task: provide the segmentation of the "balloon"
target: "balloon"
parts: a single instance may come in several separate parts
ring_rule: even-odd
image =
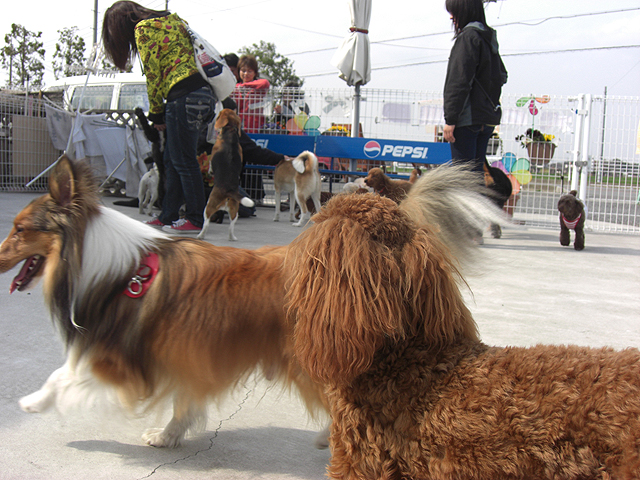
[[[528,170],[517,170],[519,171],[512,172],[512,174],[515,178],[521,185],[525,185],[529,183],[532,179],[532,175],[530,171]]]
[[[522,171],[529,171],[530,169],[530,163],[529,159],[525,158],[520,158],[512,165],[511,170],[511,172]]]
[[[504,154],[502,158],[502,162],[507,172],[510,172],[513,165],[516,161],[516,156],[514,153],[508,152]]]
[[[512,184],[512,195],[517,195],[520,191],[520,185],[518,181],[513,175],[509,174],[508,177]]]
[[[308,115],[306,113],[302,112],[296,115],[295,115],[294,119],[297,126],[301,129],[305,128],[305,125],[308,119]]]
[[[310,130],[317,129],[320,127],[321,121],[320,117],[314,115],[309,117],[305,124],[304,129],[306,130]]]
[[[509,172],[507,170],[502,162],[503,161],[496,161],[491,164],[492,167],[497,168],[501,170],[506,174]]]
[[[318,136],[321,134],[318,128],[311,129],[308,129],[305,125],[304,134],[305,134],[309,136]]]
[[[287,131],[292,135],[302,135],[302,130],[298,125],[295,120],[295,118],[294,118],[287,120],[286,127]]]
[[[530,96],[526,97],[523,97],[519,98],[516,102],[516,106],[518,107],[522,107],[526,105],[532,97]]]
[[[549,103],[551,99],[550,98],[548,95],[544,95],[541,97],[535,97],[535,100],[542,104],[544,104]]]
[[[535,104],[535,101],[533,100],[532,99],[529,105],[529,110],[532,115],[537,115],[539,111],[538,110]]]

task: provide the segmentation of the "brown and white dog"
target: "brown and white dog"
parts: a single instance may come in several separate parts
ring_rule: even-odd
[[[275,212],[274,221],[279,221],[281,209],[281,203],[282,193],[289,193],[290,203],[290,222],[294,221],[296,202],[300,207],[301,214],[299,221],[292,225],[297,227],[304,226],[309,220],[311,215],[307,205],[307,200],[311,199],[315,207],[316,213],[321,207],[320,197],[321,189],[321,181],[317,157],[309,151],[305,151],[292,160],[286,159],[280,162],[276,167],[274,173],[275,205]]]
[[[284,247],[265,247],[255,250],[218,247],[197,239],[174,238],[100,204],[96,184],[87,165],[62,157],[53,170],[49,182],[50,193],[37,198],[16,216],[12,230],[0,246],[0,273],[6,272],[21,262],[25,263],[12,283],[11,290],[24,291],[36,278],[42,278],[44,296],[54,320],[58,325],[67,349],[67,362],[52,374],[40,390],[23,398],[20,403],[25,412],[43,412],[54,405],[66,411],[88,395],[94,396],[106,386],[113,387],[122,403],[131,407],[153,405],[163,398],[171,398],[174,404],[173,418],[165,428],[147,431],[142,438],[147,444],[160,447],[173,447],[179,444],[189,428],[203,420],[206,402],[220,396],[255,370],[261,368],[269,378],[297,386],[309,409],[322,408],[323,394],[294,361],[284,311]]]
[[[376,167],[370,169],[366,178],[365,179],[365,184],[373,189],[381,195],[389,198],[398,203],[405,197],[413,185],[412,181],[392,179],[385,174],[380,168]]]
[[[210,155],[210,172],[213,176],[214,185],[205,208],[203,227],[197,238],[203,240],[211,218],[218,210],[227,211],[230,217],[229,236],[230,241],[238,240],[234,233],[234,227],[238,217],[239,203],[249,208],[254,207],[254,202],[250,198],[242,196],[239,192],[240,179],[243,163],[242,149],[239,142],[241,131],[241,119],[232,109],[223,109],[217,116],[214,127],[219,133]]]

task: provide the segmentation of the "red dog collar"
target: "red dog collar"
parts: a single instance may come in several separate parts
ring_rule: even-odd
[[[131,298],[140,298],[145,294],[151,285],[159,269],[159,256],[155,253],[149,253],[146,257],[141,260],[139,268],[129,282],[123,293]]]

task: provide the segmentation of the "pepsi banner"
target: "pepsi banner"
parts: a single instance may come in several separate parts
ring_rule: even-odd
[[[421,142],[402,140],[392,140],[343,137],[319,136],[316,140],[316,155],[326,157],[360,159],[367,159],[391,162],[434,164],[442,164],[451,161],[451,153],[449,144],[440,142]]]
[[[441,164],[449,162],[451,158],[449,143],[433,142],[424,142],[401,140],[371,139],[347,137],[319,136],[262,134],[250,134],[249,136],[260,146],[285,155],[296,156],[307,149],[320,157],[379,160],[379,161],[424,164]]]
[[[281,154],[295,157],[306,150],[313,152],[315,149],[315,136],[293,135],[263,134],[250,134],[249,136],[260,146]]]

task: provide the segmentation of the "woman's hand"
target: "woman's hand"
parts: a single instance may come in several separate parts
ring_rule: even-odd
[[[154,127],[159,131],[165,131],[166,129],[166,124],[154,124]]]
[[[451,143],[455,143],[455,139],[454,135],[455,125],[445,125],[444,128],[443,132],[443,136],[445,141]]]

